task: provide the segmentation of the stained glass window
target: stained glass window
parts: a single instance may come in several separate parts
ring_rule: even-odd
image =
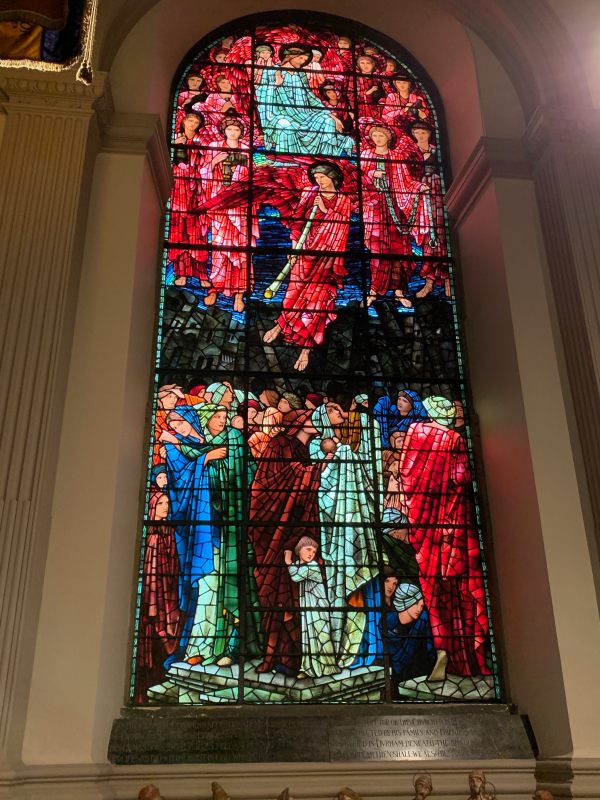
[[[278,22],[247,24],[193,50],[174,87],[170,139],[174,181],[166,222],[150,456],[139,569],[131,697],[133,704],[434,702],[495,700],[499,697],[490,620],[477,486],[474,476],[468,402],[453,285],[453,264],[444,205],[443,130],[431,87],[400,51],[348,29],[298,16]]]

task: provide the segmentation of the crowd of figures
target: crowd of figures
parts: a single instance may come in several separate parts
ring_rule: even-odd
[[[467,445],[462,433],[462,405],[440,396],[422,397],[406,388],[370,403],[368,395],[329,397],[318,391],[302,396],[260,385],[253,394],[226,381],[192,387],[186,392],[176,384],[162,385],[158,392],[138,628],[136,699],[144,703],[148,687],[161,681],[173,661],[229,667],[244,658],[255,664],[257,673],[277,672],[303,680],[389,663],[395,693],[400,682],[419,675],[442,681],[447,671],[458,676],[489,675],[488,619]]]
[[[228,297],[237,313],[243,311],[256,285],[252,250],[259,240],[261,210],[267,204],[276,208],[289,234],[290,258],[265,295],[281,301],[281,313],[264,336],[265,343],[280,340],[301,349],[295,367],[306,370],[311,349],[322,344],[348,271],[344,262],[352,216],[361,217],[361,250],[369,254],[365,303],[369,305],[387,296],[409,309],[415,300],[435,292],[450,296],[450,280],[442,188],[436,142],[436,119],[425,93],[399,64],[371,45],[354,43],[347,36],[313,32],[289,25],[221,41],[187,71],[174,108],[174,187],[171,197],[167,256],[176,286],[200,288],[207,308]]]
[[[201,310],[200,326],[224,326],[224,337],[239,325],[229,344],[259,348],[263,361],[229,370],[222,362],[209,370],[190,362],[182,387],[167,363],[157,379],[152,457],[138,602],[133,701],[143,704],[176,661],[200,669],[252,671],[260,682],[275,672],[299,681],[353,681],[353,674],[387,674],[385,699],[400,697],[401,683],[418,678],[434,681],[489,676],[492,668],[484,575],[460,389],[382,383],[370,394],[357,394],[354,374],[337,374],[337,389],[329,391],[328,375],[317,375],[315,348],[329,349],[337,317],[358,257],[363,266],[360,313],[367,316],[388,309],[406,317],[414,307],[450,303],[450,279],[436,115],[426,92],[399,62],[365,40],[289,24],[231,35],[201,52],[183,72],[173,106],[173,186],[167,230],[165,283]],[[290,350],[290,375],[284,377],[275,347]],[[219,352],[219,345],[192,332],[199,348]],[[417,336],[419,316],[415,311],[415,325],[402,335]],[[248,374],[263,371],[270,364],[262,384]],[[306,389],[293,389],[308,368]],[[277,237],[267,222],[277,218]],[[184,310],[176,325],[187,326]]]

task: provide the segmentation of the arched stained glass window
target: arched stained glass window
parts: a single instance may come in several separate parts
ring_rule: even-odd
[[[170,133],[174,182],[166,222],[149,472],[140,559],[131,694],[133,704],[288,703],[494,700],[498,695],[467,402],[452,277],[453,266],[444,207],[443,134],[434,91],[420,69],[387,41],[329,18],[296,14],[282,19],[251,18],[200,44],[186,59],[174,86]]]

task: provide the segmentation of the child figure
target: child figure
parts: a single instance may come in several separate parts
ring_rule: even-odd
[[[316,678],[337,673],[339,669],[337,665],[331,635],[331,628],[327,595],[320,566],[316,559],[318,544],[314,539],[306,536],[300,538],[295,548],[297,559],[294,563],[291,550],[285,550],[284,556],[292,581],[299,583],[299,605],[301,609],[302,653],[301,669],[297,678],[311,677]]]

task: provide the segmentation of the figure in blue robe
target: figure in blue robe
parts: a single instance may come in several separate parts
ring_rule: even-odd
[[[383,642],[381,630],[381,610],[382,596],[379,576],[364,585],[362,592],[362,597],[364,605],[364,616],[365,622],[360,646],[354,661],[349,668],[353,669],[363,667],[383,664],[384,657]]]
[[[405,432],[413,422],[428,420],[428,415],[418,393],[408,389],[401,389],[398,393],[398,398],[405,398],[410,403],[411,407],[407,414],[402,414],[397,404],[393,404],[391,398],[386,395],[379,398],[374,407],[373,412],[379,424],[381,431],[382,448],[390,448],[390,437],[395,431]]]
[[[295,153],[330,156],[351,155],[354,144],[354,138],[336,129],[336,118],[311,89],[306,72],[300,68],[312,59],[312,52],[301,46],[288,45],[281,51],[282,63],[279,69],[263,69],[255,93],[259,116],[267,150],[274,150],[279,153]]]
[[[391,664],[392,676],[392,684],[396,692],[399,683],[417,677],[429,676],[436,665],[437,654],[433,641],[429,616],[424,604],[422,592],[417,585],[410,583],[400,583],[393,597],[393,609],[389,608],[385,611],[385,629],[381,620],[382,634],[387,646]]]
[[[191,406],[177,406],[171,416],[179,417],[192,427],[187,436],[176,431],[173,435],[178,443],[165,442],[167,471],[172,521],[182,523],[175,528],[175,538],[180,564],[179,587],[179,603],[181,611],[185,614],[185,622],[178,649],[165,663],[166,667],[183,657],[189,638],[198,598],[198,581],[214,569],[215,536],[211,522],[208,466],[205,462],[206,456],[215,446],[205,441],[197,413]]]

